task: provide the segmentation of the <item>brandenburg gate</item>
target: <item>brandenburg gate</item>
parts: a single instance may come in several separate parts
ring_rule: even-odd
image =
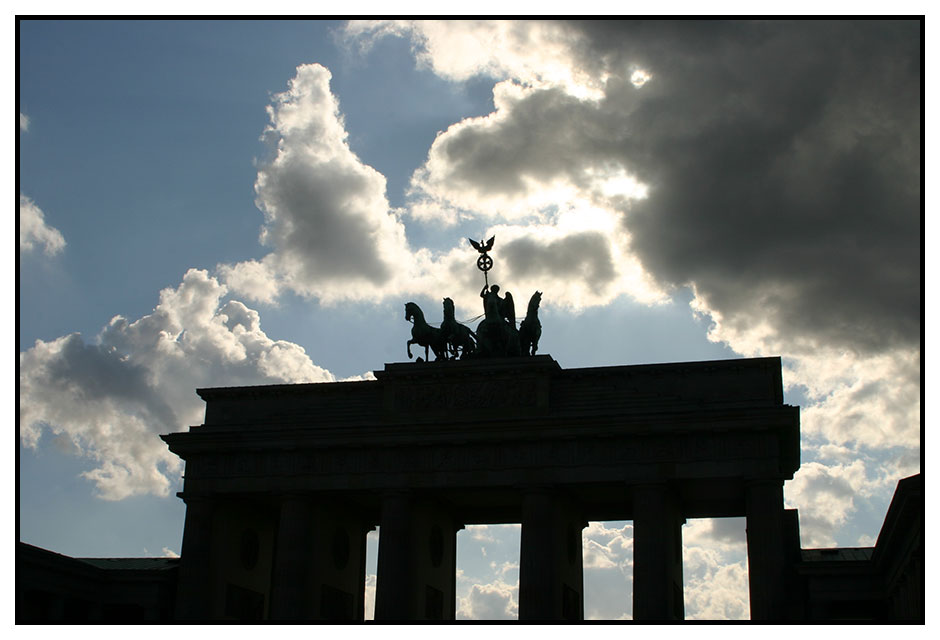
[[[787,618],[787,582],[796,512],[784,509],[783,484],[800,467],[799,407],[784,405],[780,358],[769,358],[572,369],[563,369],[548,354],[389,364],[369,381],[200,389],[207,408],[203,425],[161,437],[185,462],[184,499],[186,512],[177,596],[177,616],[186,619],[362,620],[364,613],[366,534],[379,526],[375,619],[380,620],[454,620],[456,533],[467,524],[521,523],[519,614],[521,620],[583,620],[582,530],[589,521],[632,520],[634,527],[633,617],[640,621],[684,618],[681,527],[686,518],[745,516],[752,619]]]

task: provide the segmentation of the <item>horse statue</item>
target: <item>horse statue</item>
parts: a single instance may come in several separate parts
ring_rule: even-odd
[[[428,325],[420,308],[415,302],[407,302],[405,306],[405,320],[411,322],[413,317],[412,339],[407,342],[407,352],[409,359],[413,357],[411,350],[411,345],[416,344],[425,348],[425,358],[427,362],[429,355],[429,348],[435,355],[435,360],[447,359],[447,351],[442,330]]]
[[[541,326],[538,316],[538,310],[542,294],[540,291],[536,291],[531,297],[529,301],[526,316],[520,324],[519,333],[519,338],[521,345],[522,353],[526,355],[535,355],[538,349],[538,344],[541,334]]]
[[[443,335],[445,347],[450,357],[462,359],[472,356],[476,350],[476,336],[470,329],[455,320],[455,306],[453,300],[448,297],[443,299],[443,312],[444,318],[440,329]]]

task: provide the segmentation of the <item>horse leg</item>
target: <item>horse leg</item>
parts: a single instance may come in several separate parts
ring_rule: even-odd
[[[416,342],[412,339],[407,342],[407,354],[410,360],[413,356],[411,350],[411,345]]]

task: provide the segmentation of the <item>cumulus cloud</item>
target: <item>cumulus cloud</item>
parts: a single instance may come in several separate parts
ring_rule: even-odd
[[[516,600],[517,588],[506,584],[500,580],[490,584],[476,584],[472,585],[467,596],[458,598],[457,613],[457,619],[492,620],[509,620],[518,618],[518,605]]]
[[[235,300],[223,301],[227,288],[205,271],[191,269],[176,289],[165,288],[154,311],[132,322],[116,315],[92,343],[76,333],[47,342],[38,339],[33,347],[20,354],[20,437],[25,446],[36,447],[45,433],[68,442],[75,452],[94,460],[98,467],[82,475],[94,483],[100,496],[111,501],[143,493],[167,495],[180,475],[181,463],[157,436],[201,422],[204,404],[193,392],[197,387],[296,382],[333,381],[333,375],[313,363],[300,345],[269,338],[261,329],[258,312]]]
[[[547,21],[536,22],[511,20],[495,21],[418,21],[394,20],[354,21],[347,23],[346,34],[359,40],[367,49],[377,38],[389,35],[411,37],[419,64],[450,80],[463,81],[481,74],[496,78],[514,77],[531,84],[560,84],[581,92],[598,85],[604,79],[583,71],[573,58],[572,40],[576,37],[564,24]]]
[[[633,532],[632,524],[621,522],[619,527],[611,523],[592,522],[582,531],[582,552],[585,619],[592,620],[605,620],[630,619],[632,612]]]
[[[260,240],[273,250],[262,259],[218,266],[219,277],[238,294],[257,302],[274,303],[281,292],[287,289],[329,304],[343,300],[378,300],[390,295],[453,297],[463,316],[477,315],[480,304],[477,294],[479,273],[469,267],[475,255],[461,239],[451,250],[410,249],[398,211],[391,210],[385,198],[385,179],[350,151],[338,101],[329,88],[330,72],[318,65],[301,65],[286,92],[275,95],[268,110],[271,122],[265,133],[274,154],[260,166],[256,182],[257,204],[266,217]],[[515,210],[511,224],[489,224],[487,234],[498,234],[501,259],[492,276],[513,284],[521,308],[536,289],[552,290],[543,303],[576,309],[607,303],[625,291],[644,302],[663,302],[668,298],[627,251],[628,234],[620,229],[609,210],[594,205],[590,199],[572,191],[560,199],[546,190],[535,190],[529,203],[512,193],[502,204],[504,211]],[[638,197],[635,184],[618,169],[595,167],[586,171],[602,198]],[[439,215],[438,209],[425,201],[423,206]],[[410,212],[422,211],[420,200]],[[479,209],[478,203],[462,203]]]
[[[733,620],[748,619],[750,615],[746,550],[746,524],[744,518],[710,518],[689,520],[682,528],[683,542],[683,569],[686,619],[711,620]]]
[[[66,244],[63,236],[57,229],[47,224],[45,220],[43,211],[27,196],[20,194],[19,199],[19,246],[21,252],[30,252],[41,246],[46,255],[54,255],[62,251]]]
[[[585,569],[609,569],[616,568],[625,575],[630,575],[632,571],[633,527],[629,523],[619,528],[609,527],[603,522],[592,522],[582,531],[582,541],[583,565]]]
[[[374,620],[375,602],[375,595],[377,580],[377,575],[370,573],[366,575],[365,582],[364,607],[364,620]]]
[[[329,91],[330,71],[317,64],[299,66],[286,91],[275,95],[268,110],[270,122],[262,136],[271,148],[272,157],[261,163],[255,183],[256,201],[265,221],[259,240],[272,251],[260,261],[222,266],[219,272],[233,288],[253,300],[271,302],[283,288],[327,302],[340,299],[363,299],[379,295],[389,285],[401,265],[410,264],[403,226],[390,209],[385,194],[385,177],[366,165],[350,150],[337,98]]]
[[[787,483],[786,496],[788,504],[799,507],[800,530],[802,545],[806,547],[836,546],[835,535],[857,508],[856,500],[870,498],[879,487],[892,483],[884,477],[869,478],[869,472],[863,459],[855,459],[851,463],[826,465],[819,462],[804,462],[792,481]]]
[[[805,437],[820,438],[837,445],[851,444],[882,448],[899,447],[914,449],[919,448],[920,400],[920,355],[918,350],[892,350],[886,353],[867,357],[858,357],[830,352],[798,360],[788,369],[805,387],[807,393],[814,403],[803,411],[801,416],[802,430]]]
[[[750,618],[748,575],[745,561],[729,563],[709,549],[701,547],[690,547],[684,549],[683,559],[685,571],[693,574],[686,579],[684,592],[686,619],[695,620],[746,620]]]

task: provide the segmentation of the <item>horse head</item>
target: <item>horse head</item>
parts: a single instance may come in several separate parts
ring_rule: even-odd
[[[532,314],[538,310],[540,303],[542,294],[540,291],[536,291],[531,297],[528,306],[528,313]]]
[[[455,306],[453,300],[446,296],[443,300],[443,314],[445,319],[453,319],[455,316]]]
[[[407,302],[405,305],[405,320],[410,322],[412,318],[422,313],[421,312],[420,309],[416,303],[412,302]]]

